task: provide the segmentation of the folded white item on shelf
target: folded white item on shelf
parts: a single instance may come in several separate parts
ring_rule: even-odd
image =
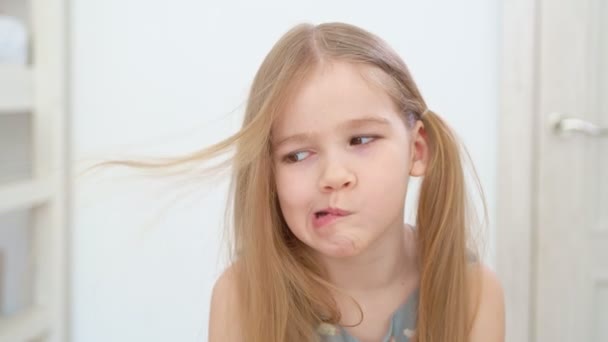
[[[28,40],[26,27],[18,18],[0,14],[0,63],[5,64],[26,64],[28,59]]]

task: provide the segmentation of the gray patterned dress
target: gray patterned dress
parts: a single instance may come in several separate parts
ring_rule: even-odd
[[[416,289],[409,297],[393,314],[391,318],[390,326],[382,342],[409,342],[415,331],[417,304],[418,306],[418,289]],[[342,326],[323,323],[319,325],[317,330],[323,342],[358,342],[358,340],[350,335]]]

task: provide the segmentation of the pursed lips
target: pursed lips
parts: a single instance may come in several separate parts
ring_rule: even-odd
[[[343,217],[348,216],[353,213],[339,208],[327,208],[315,212],[313,215],[313,224],[316,228],[320,228],[334,222]]]

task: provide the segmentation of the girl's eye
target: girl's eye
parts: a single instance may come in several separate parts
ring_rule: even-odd
[[[298,151],[300,152],[295,152],[287,155],[283,158],[284,162],[289,163],[287,164],[295,163],[300,162],[298,161],[302,160],[297,158],[298,155],[307,152],[305,151]]]
[[[350,143],[354,145],[363,145],[370,144],[368,140],[372,140],[378,137],[374,136],[356,136],[352,138],[351,137]],[[307,153],[307,151],[299,151],[297,152],[291,153],[285,156],[283,159],[284,162],[290,164],[299,162],[303,159],[299,159],[298,156],[304,153]]]
[[[376,137],[370,136],[356,136],[351,139],[351,144],[354,141],[365,141],[365,139],[373,139]],[[355,144],[355,145],[368,144],[366,143],[357,143],[359,144]]]

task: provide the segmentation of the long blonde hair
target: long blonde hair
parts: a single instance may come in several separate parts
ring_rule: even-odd
[[[232,180],[226,220],[231,220],[230,249],[239,289],[241,330],[247,341],[258,342],[281,341],[313,341],[317,339],[315,328],[320,322],[336,323],[340,321],[340,312],[328,289],[333,286],[328,283],[323,269],[287,227],[278,204],[270,146],[272,124],[283,109],[286,101],[314,66],[326,60],[337,60],[374,66],[386,76],[377,78],[399,109],[408,128],[417,120],[423,120],[430,150],[430,161],[420,189],[416,219],[418,256],[420,273],[419,300],[417,315],[416,338],[418,342],[463,342],[467,340],[471,324],[471,277],[467,269],[473,249],[468,244],[469,213],[472,209],[466,191],[463,158],[467,154],[450,128],[437,114],[428,109],[404,62],[382,39],[356,26],[342,23],[326,23],[318,25],[301,24],[294,27],[281,37],[268,54],[257,72],[248,97],[243,124],[238,132],[224,140],[188,155],[163,161],[151,162],[128,160],[114,160],[103,164],[167,170],[176,167],[206,161],[223,154],[235,147],[235,153],[228,163],[221,164],[212,171],[232,166]]]

